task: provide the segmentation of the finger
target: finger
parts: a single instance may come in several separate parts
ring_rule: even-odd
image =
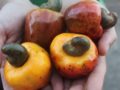
[[[84,79],[81,79],[73,81],[72,86],[71,84],[70,90],[84,90],[85,79],[84,81]]]
[[[71,86],[71,81],[67,79],[65,79],[64,82],[64,90],[69,90],[70,86]]]
[[[110,29],[105,32],[100,40],[98,44],[98,47],[100,55],[104,56],[105,55],[106,55],[108,50],[109,50],[110,47],[114,42],[117,38],[116,31],[115,33],[115,28],[114,27]]]
[[[104,56],[100,56],[98,60],[98,63],[95,69],[90,75],[88,78],[88,80],[87,80],[85,88],[87,88],[84,90],[102,90],[103,85],[104,81],[104,79],[106,71],[106,64],[105,57]]]
[[[47,86],[39,90],[52,90],[52,89],[51,85],[47,85]]]
[[[53,90],[64,90],[64,87],[62,78],[58,75],[57,74],[53,74],[51,78],[51,83]]]

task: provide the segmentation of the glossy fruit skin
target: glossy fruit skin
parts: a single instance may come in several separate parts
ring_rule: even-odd
[[[98,56],[98,51],[95,45],[92,41],[91,39],[84,35],[80,34],[64,33],[62,34],[61,34],[55,37],[51,44],[50,49],[51,57],[54,64],[57,70],[63,77],[71,79],[75,79],[81,77],[83,77],[90,74],[90,72],[92,72],[96,65]],[[90,47],[88,51],[81,56],[76,56],[78,57],[71,56],[65,53],[62,47],[63,47],[64,43],[66,43],[66,42],[74,37],[76,37],[76,36],[80,37],[84,37],[88,39],[90,42]]]
[[[5,66],[4,71],[5,78],[8,84],[9,85],[15,90],[38,90],[36,89],[44,87],[48,83],[51,71],[51,66],[50,59],[48,54],[44,49],[33,43],[27,42],[25,43],[23,43],[22,46],[24,46],[27,50],[29,54],[29,57],[26,63],[22,66],[21,67],[17,67],[17,68],[13,66],[7,62],[6,62]]]
[[[48,49],[51,42],[54,37],[59,34],[63,32],[64,28],[63,30],[64,26],[64,22],[63,15],[54,11],[53,11],[46,9],[36,9],[32,11],[27,15],[26,20],[25,28],[24,37],[24,41],[33,42],[38,44],[46,49]]]
[[[103,29],[101,25],[101,8],[99,4],[93,0],[90,1],[84,0],[82,1],[81,1],[78,3],[71,6],[66,10],[65,15],[65,19],[67,27],[69,32],[76,33],[84,34],[87,35],[93,39],[96,39],[101,37],[103,33]]]

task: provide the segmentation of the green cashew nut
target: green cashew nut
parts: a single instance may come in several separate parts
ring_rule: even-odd
[[[90,49],[90,44],[89,40],[83,37],[74,37],[74,38],[64,44],[63,47],[64,52],[68,54],[68,55],[75,56],[79,56],[83,55],[87,50],[88,52],[89,47]]]
[[[22,46],[18,44],[9,44],[7,45],[6,45],[2,47],[2,51],[7,57],[8,62],[15,67],[19,67],[23,65],[27,60],[29,55],[28,54],[27,50]]]
[[[113,12],[108,13],[104,8],[101,8],[101,13],[102,17],[101,24],[104,30],[106,30],[116,25],[118,18],[118,17],[117,13]]]
[[[111,12],[107,9],[105,5],[105,1],[103,0],[98,0],[100,3],[101,7],[101,11],[102,19],[101,17],[102,21],[101,19],[101,24],[104,30],[106,30],[116,25],[118,18],[118,16],[116,12]]]

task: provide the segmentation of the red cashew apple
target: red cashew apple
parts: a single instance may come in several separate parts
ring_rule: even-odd
[[[57,12],[47,9],[36,9],[34,10],[29,13],[28,14],[26,18],[25,29],[24,41],[28,41],[37,43],[38,44],[46,49],[48,49],[51,42],[54,37],[59,34],[63,32],[64,28],[63,30],[64,26],[64,22],[63,15]]]
[[[117,17],[115,13],[108,13],[105,9],[101,7],[99,3],[94,0],[83,0],[78,3],[71,6],[66,10],[65,15],[65,19],[67,27],[69,32],[78,33],[84,34],[87,35],[93,39],[97,39],[101,37],[103,33],[103,29],[107,29],[115,25],[117,21]]]
[[[59,35],[54,38],[51,44],[50,49],[51,57],[54,64],[57,70],[63,77],[71,79],[75,79],[81,77],[89,75],[93,70],[96,65],[97,60],[98,56],[98,51],[95,45],[92,40],[88,37],[84,35],[80,34],[67,33],[63,33]]]

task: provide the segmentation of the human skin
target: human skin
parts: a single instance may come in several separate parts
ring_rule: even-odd
[[[115,28],[114,27],[107,30],[106,30],[101,38],[98,43],[99,54],[98,63],[98,64],[94,71],[86,78],[81,80],[81,79],[76,80],[72,81],[64,79],[61,77],[55,72],[53,74],[51,78],[50,85],[46,86],[43,90],[85,90],[82,88],[86,88],[86,90],[102,90],[103,82],[104,82],[104,78],[106,70],[106,64],[105,57],[110,47],[115,40],[116,40],[117,36],[115,30]],[[28,0],[24,0],[24,2],[20,0],[16,0],[18,1],[14,1],[11,3],[9,3],[2,8],[0,12],[0,48],[5,44],[7,43],[16,42],[20,40],[21,39],[20,35],[21,30],[23,30],[24,19],[27,12],[28,12],[32,9],[37,8],[37,6],[32,5]],[[78,2],[80,0],[62,0],[63,6],[61,11],[63,14],[65,10],[68,6]],[[3,76],[3,69],[4,65],[2,63],[1,73],[4,89],[5,90],[11,90],[11,89],[6,83]],[[0,54],[0,59],[4,61],[2,57],[2,54]],[[17,13],[14,12],[16,11]],[[16,14],[13,14],[14,13]]]

